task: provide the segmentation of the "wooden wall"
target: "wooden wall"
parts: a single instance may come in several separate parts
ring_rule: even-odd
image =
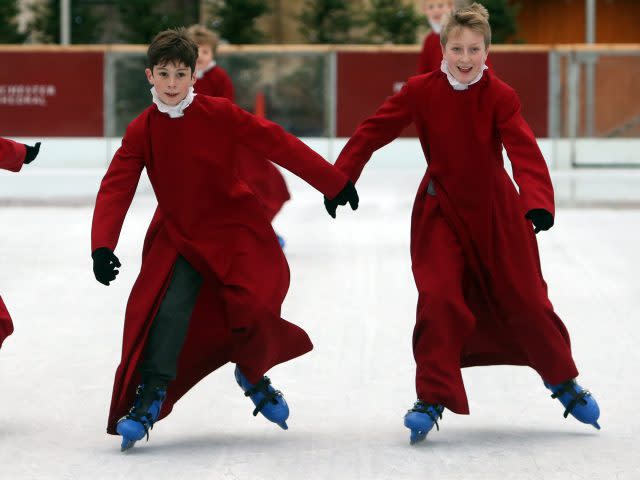
[[[518,19],[520,32],[519,37],[527,43],[582,43],[585,39],[585,0],[517,0],[522,6]],[[597,10],[596,39],[597,43],[640,43],[640,0],[596,0]]]

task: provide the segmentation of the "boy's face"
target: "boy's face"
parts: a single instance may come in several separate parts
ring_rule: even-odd
[[[482,68],[486,61],[488,53],[484,41],[484,36],[480,33],[465,27],[457,27],[451,31],[446,44],[442,49],[443,53],[443,57],[447,62],[449,71],[458,82],[468,84],[480,73]]]
[[[145,71],[149,83],[154,86],[161,101],[166,104],[172,106],[177,105],[186,97],[190,87],[194,85],[195,81],[195,75],[191,68],[183,64],[168,63],[163,65],[155,65],[152,70],[148,68]]]
[[[208,65],[210,64],[213,59],[213,52],[211,46],[203,44],[198,46],[198,56],[196,66],[196,71],[201,71],[205,70]]]
[[[449,0],[425,0],[423,3],[423,9],[425,14],[431,23],[437,24],[441,24],[445,21],[447,16],[451,13],[452,9],[452,2]]]

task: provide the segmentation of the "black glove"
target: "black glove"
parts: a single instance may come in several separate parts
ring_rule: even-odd
[[[325,195],[324,200],[325,207],[327,211],[332,218],[336,218],[336,212],[338,205],[346,205],[348,202],[353,210],[357,210],[359,201],[358,193],[353,183],[349,180],[343,189],[338,194],[334,199],[328,199]]]
[[[25,145],[26,149],[26,154],[25,158],[24,163],[27,164],[31,163],[37,156],[40,148],[41,142],[37,142],[34,146]]]
[[[546,231],[550,229],[554,224],[554,219],[552,214],[548,211],[544,209],[532,209],[524,216],[528,219],[531,220],[535,228],[534,232],[536,234],[542,230]]]
[[[119,271],[115,269],[121,266],[119,260],[109,248],[105,247],[101,247],[92,252],[93,266],[94,275],[99,282],[107,286],[115,279],[119,272]]]

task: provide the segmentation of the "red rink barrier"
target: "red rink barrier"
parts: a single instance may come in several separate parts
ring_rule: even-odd
[[[0,132],[2,136],[44,137],[60,136],[79,137],[102,137],[104,132],[103,113],[103,64],[104,56],[103,52],[76,52],[0,51]]]
[[[406,78],[416,74],[418,54],[410,52],[338,52],[337,119],[337,137],[349,137],[361,121],[370,116],[385,99],[400,89]],[[539,52],[494,52],[490,54],[492,63],[498,76],[512,86],[520,96],[523,114],[537,137],[548,137],[548,107],[549,83],[548,51]],[[409,137],[417,136],[412,125],[405,130],[402,136]]]

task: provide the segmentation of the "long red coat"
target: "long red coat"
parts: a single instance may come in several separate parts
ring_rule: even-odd
[[[291,198],[285,181],[279,170],[267,159],[256,159],[253,152],[245,147],[239,146],[236,152],[236,164],[240,178],[247,183],[264,207],[268,218],[272,221],[282,208],[284,204]],[[196,93],[216,97],[222,97],[234,101],[234,89],[231,80],[225,71],[220,66],[215,66],[196,81],[194,88]]]
[[[557,383],[578,376],[571,354],[568,333],[560,319],[554,314],[540,268],[536,239],[525,213],[532,209],[545,209],[554,214],[553,190],[547,167],[532,132],[521,115],[519,99],[513,89],[486,70],[479,82],[464,91],[454,91],[443,72],[439,71],[412,77],[400,92],[387,100],[374,115],[363,122],[345,147],[335,164],[355,182],[374,151],[395,139],[408,124],[415,123],[428,166],[417,194],[412,215],[411,253],[414,276],[419,293],[418,319],[414,336],[414,353],[418,367],[416,387],[422,400],[444,405],[457,413],[468,413],[468,406],[459,367],[499,364],[530,365],[548,382]],[[504,168],[502,153],[503,144],[507,151],[519,189],[518,193]],[[440,286],[453,270],[464,270],[464,284]],[[459,327],[454,325],[465,310],[472,312]],[[441,264],[443,260],[459,258],[462,264]],[[435,188],[436,196],[428,195],[430,181]],[[442,278],[433,277],[436,268]],[[427,352],[421,344],[430,342]],[[455,294],[456,288],[465,296]]]
[[[0,169],[5,169],[10,171],[17,172],[22,168],[26,154],[26,148],[24,144],[18,143],[8,139],[0,138]],[[5,339],[13,332],[13,324],[9,313],[0,296],[0,348]]]
[[[440,35],[432,31],[426,35],[423,44],[419,57],[418,66],[418,74],[425,74],[440,69],[442,58],[442,52],[440,40]]]
[[[239,363],[250,382],[256,382],[272,366],[308,352],[313,347],[304,330],[280,318],[280,309],[289,285],[288,265],[262,206],[245,183],[238,179],[233,163],[235,145],[239,143],[255,151],[257,157],[267,157],[302,178],[328,197],[336,196],[346,183],[346,176],[276,124],[253,116],[225,99],[197,95],[183,117],[172,119],[151,106],[130,124],[103,180],[97,197],[92,228],[92,250],[101,247],[115,249],[125,216],[133,197],[142,169],[146,168],[164,218],[162,225],[147,236],[143,250],[142,268],[130,296],[126,312],[121,363],[117,369],[107,431],[115,434],[115,423],[131,407],[139,377],[136,367],[141,356],[149,329],[167,285],[176,256],[181,255],[203,275],[204,283],[192,317],[186,341],[179,359],[177,379],[171,383],[161,417],[167,416],[177,400],[202,378],[228,361]]]

